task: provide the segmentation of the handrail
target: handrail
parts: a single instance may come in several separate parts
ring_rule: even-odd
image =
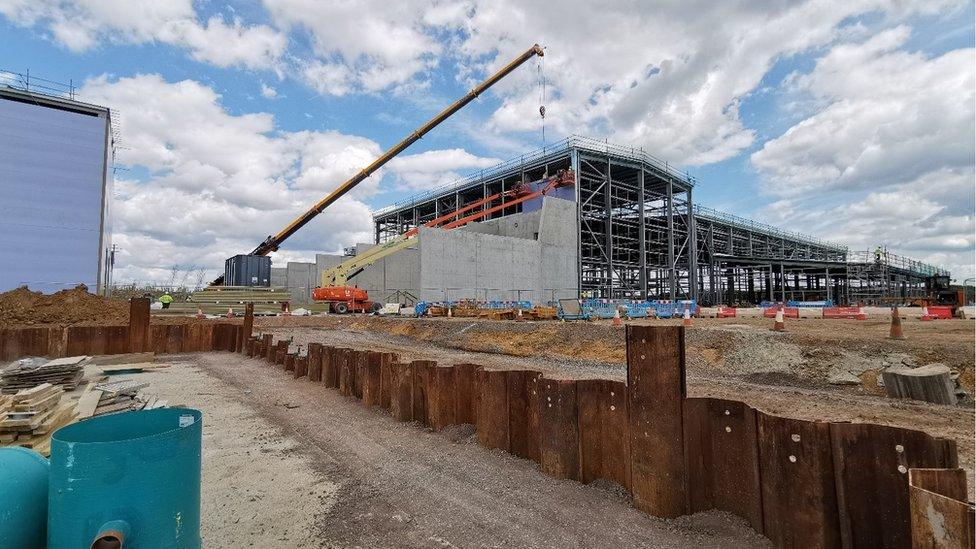
[[[826,248],[838,252],[848,253],[849,248],[822,239],[797,232],[780,229],[774,226],[696,204],[693,209],[696,215],[707,219],[727,223],[747,229],[765,233],[774,236],[782,237]]]
[[[680,172],[667,162],[650,154],[639,148],[622,146],[574,134],[558,142],[509,159],[487,169],[477,171],[448,184],[416,194],[374,211],[374,219],[393,211],[408,207],[466,189],[484,180],[512,170],[523,164],[528,164],[545,157],[557,155],[575,148],[600,153],[617,155],[644,162],[692,186],[697,184],[697,179],[686,172]]]

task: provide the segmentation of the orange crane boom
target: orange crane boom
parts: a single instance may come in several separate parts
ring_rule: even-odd
[[[277,250],[282,243],[324,210],[417,140],[477,97],[486,90],[534,56],[544,56],[544,50],[540,45],[535,44],[452,104],[446,108],[349,179],[275,235],[271,235],[251,252],[251,255],[264,255]],[[223,275],[212,283],[218,285],[223,283]]]

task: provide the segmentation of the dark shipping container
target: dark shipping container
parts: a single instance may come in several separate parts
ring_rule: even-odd
[[[248,255],[240,254],[227,259],[225,263],[224,286],[270,286],[271,268],[271,258],[266,256]]]

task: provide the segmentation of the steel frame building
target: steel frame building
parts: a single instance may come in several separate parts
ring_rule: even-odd
[[[949,273],[923,263],[886,253],[880,258],[849,251],[846,247],[696,205],[693,200],[695,179],[640,149],[623,147],[574,135],[551,146],[540,149],[469,176],[449,186],[423,193],[374,212],[375,239],[378,243],[496,193],[554,174],[559,169],[573,169],[576,179],[578,285],[580,297],[665,300],[694,299],[705,304],[757,303],[762,301],[813,300],[831,299],[838,303],[875,302],[921,296],[926,290],[930,277]],[[519,213],[519,205],[490,214],[487,219]]]

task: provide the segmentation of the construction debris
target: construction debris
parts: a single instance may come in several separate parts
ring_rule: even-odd
[[[84,356],[78,356],[52,360],[40,359],[34,357],[22,359],[17,361],[0,372],[0,393],[13,394],[22,389],[33,388],[44,383],[58,385],[67,390],[74,390],[82,380],[84,365],[88,363],[90,357]]]
[[[140,390],[149,386],[147,382],[140,382],[133,380],[121,380],[96,385],[93,391],[99,393],[99,399],[92,417],[112,413],[143,409],[148,403],[136,397]]]
[[[885,389],[889,397],[898,398],[906,398],[942,404],[956,405],[957,401],[955,383],[951,377],[951,371],[945,364],[934,363],[917,368],[897,367],[888,368],[882,372]]]

